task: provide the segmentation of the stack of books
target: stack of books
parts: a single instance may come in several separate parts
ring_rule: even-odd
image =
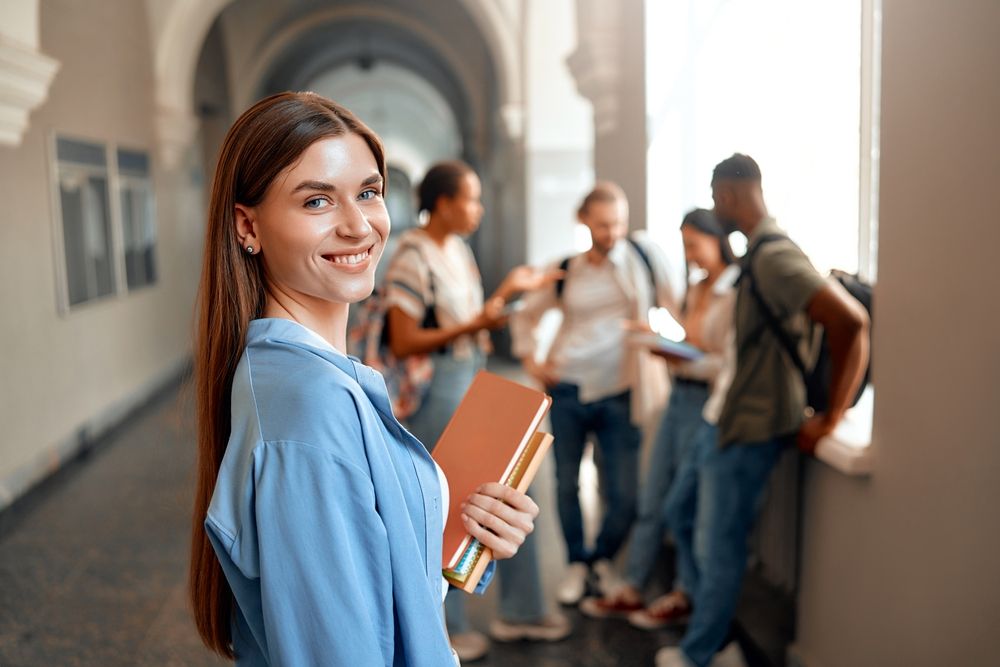
[[[492,558],[492,552],[465,531],[461,518],[461,504],[481,485],[488,482],[500,482],[523,492],[527,490],[552,442],[552,435],[537,431],[551,404],[551,399],[546,394],[484,371],[478,374],[433,450],[433,458],[441,467],[449,483],[450,503],[443,541],[443,574],[452,585],[470,592],[474,590]]]

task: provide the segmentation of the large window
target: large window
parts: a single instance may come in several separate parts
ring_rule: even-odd
[[[155,283],[156,278],[155,249],[155,212],[148,154],[140,151],[117,149],[98,143],[57,136],[55,140],[56,219],[60,276],[60,306],[65,309]]]
[[[842,2],[803,2],[799,0],[729,0],[673,2],[647,1],[647,99],[650,124],[649,162],[649,230],[682,266],[681,244],[677,228],[684,213],[695,206],[711,208],[710,177],[715,164],[737,151],[753,156],[761,166],[765,198],[772,214],[803,248],[821,271],[837,268],[874,276],[877,194],[878,0],[846,0]]]

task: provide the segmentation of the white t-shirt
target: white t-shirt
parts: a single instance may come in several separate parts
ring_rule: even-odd
[[[623,324],[630,316],[631,304],[615,277],[615,267],[609,260],[595,266],[586,260],[571,266],[572,278],[565,281],[562,297],[565,309],[573,316],[560,333],[559,344],[553,349],[552,360],[559,375],[563,381],[580,386],[583,403],[623,393],[630,385],[624,371],[625,335]]]

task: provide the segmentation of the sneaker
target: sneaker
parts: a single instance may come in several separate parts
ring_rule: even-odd
[[[682,593],[675,591],[656,600],[646,608],[635,611],[628,616],[629,623],[638,629],[651,630],[686,623],[689,619],[693,609],[687,599]]]
[[[510,642],[523,640],[536,641],[559,641],[569,636],[572,631],[572,627],[567,617],[559,612],[554,612],[533,623],[515,623],[497,619],[490,623],[490,636],[497,641]]]
[[[736,642],[729,642],[714,658],[708,667],[747,667],[741,652]],[[655,657],[655,667],[692,667],[692,663],[688,660],[679,647],[666,647],[658,650]]]
[[[567,605],[574,605],[578,603],[585,593],[589,569],[586,564],[579,562],[575,562],[570,564],[565,573],[557,588],[556,593],[557,600],[562,604]]]
[[[658,650],[655,656],[655,667],[692,667],[692,663],[689,662],[679,647],[674,646],[662,648]]]
[[[596,580],[596,587],[601,596],[607,598],[614,597],[623,588],[627,585],[614,568],[613,564],[608,559],[601,559],[594,562],[592,567]]]
[[[710,667],[746,667],[746,663],[743,654],[736,641],[731,641],[714,657]]]
[[[634,595],[630,596],[620,593],[609,597],[587,597],[582,600],[579,607],[582,613],[593,618],[606,618],[625,617],[644,608],[641,598]]]
[[[481,633],[474,631],[454,634],[450,635],[451,646],[462,662],[472,662],[483,658],[489,652],[489,640]]]

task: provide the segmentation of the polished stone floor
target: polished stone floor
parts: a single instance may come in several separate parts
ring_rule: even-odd
[[[73,463],[0,516],[0,667],[93,666],[109,667],[140,665],[191,667],[225,664],[203,649],[195,633],[186,604],[185,583],[194,459],[191,399],[188,388],[169,390],[119,428],[90,454]],[[642,632],[617,621],[595,621],[583,618],[574,610],[565,610],[575,625],[570,639],[551,644],[495,644],[481,666],[651,666],[657,647],[678,642],[677,632]],[[552,470],[543,467],[535,491],[543,514],[538,523],[546,592],[550,599],[564,559],[552,494]],[[750,666],[779,661],[784,630],[769,621],[767,594],[750,591],[745,596],[752,608],[740,612],[762,627],[757,634],[773,645],[769,662],[748,648]],[[494,593],[470,601],[469,610],[473,625],[485,631],[495,607]]]

